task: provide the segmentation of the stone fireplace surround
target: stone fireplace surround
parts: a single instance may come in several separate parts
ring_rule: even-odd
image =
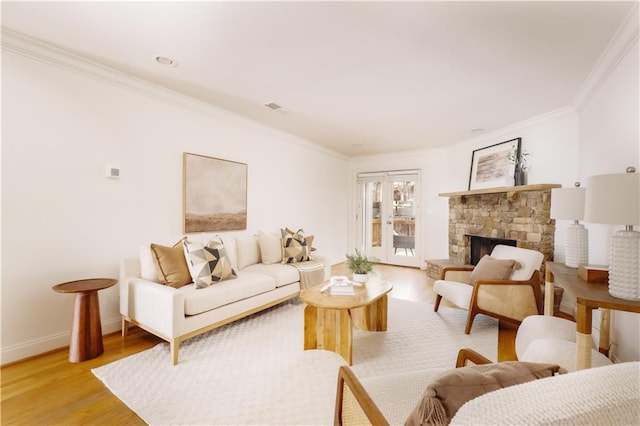
[[[428,261],[427,271],[430,276],[436,275],[436,269],[447,264],[470,264],[470,235],[502,239],[511,239],[516,241],[516,246],[540,251],[544,256],[544,261],[552,261],[554,256],[555,220],[550,218],[551,198],[551,189],[561,187],[557,184],[538,184],[519,186],[484,189],[460,192],[440,193],[439,196],[449,198],[449,208],[448,245],[449,260]],[[541,278],[544,279],[544,264],[543,262]]]

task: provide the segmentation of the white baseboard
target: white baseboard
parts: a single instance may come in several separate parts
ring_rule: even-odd
[[[15,362],[30,357],[51,351],[57,349],[69,346],[71,338],[71,331],[58,333],[48,336],[3,348],[0,357],[0,365]],[[115,332],[121,330],[121,318],[118,317],[101,323],[103,335]]]

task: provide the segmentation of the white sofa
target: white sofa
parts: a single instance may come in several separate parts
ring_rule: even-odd
[[[258,236],[251,235],[234,237],[222,236],[227,255],[238,276],[234,279],[222,281],[206,288],[196,289],[193,283],[177,288],[167,286],[143,277],[141,261],[144,256],[122,259],[120,269],[120,312],[122,316],[122,335],[126,336],[129,324],[136,325],[169,342],[172,361],[174,365],[178,363],[179,346],[182,341],[298,296],[300,289],[300,272],[293,265],[280,263],[262,264]],[[312,254],[312,260],[324,264],[324,280],[330,279],[331,266],[328,260],[318,255]]]

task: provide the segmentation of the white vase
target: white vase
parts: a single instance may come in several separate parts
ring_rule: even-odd
[[[353,281],[355,282],[362,283],[366,283],[367,279],[368,279],[368,275],[367,273],[363,274],[353,273],[352,278]]]

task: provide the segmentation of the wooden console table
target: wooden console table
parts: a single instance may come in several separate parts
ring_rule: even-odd
[[[80,362],[98,357],[103,353],[103,346],[98,291],[115,285],[118,281],[110,278],[93,278],[63,283],[53,286],[53,290],[60,293],[75,293],[75,298],[73,316],[72,334],[71,339],[69,357],[70,362]]]
[[[553,289],[554,283],[563,288],[565,297],[572,297],[576,299],[576,329],[577,343],[576,366],[577,370],[591,368],[591,354],[592,310],[598,308],[602,310],[602,321],[600,332],[599,351],[608,356],[609,350],[610,310],[615,310],[640,313],[640,301],[633,301],[617,298],[609,294],[607,284],[587,282],[579,277],[576,268],[569,268],[563,264],[552,262],[546,262],[545,294],[552,297],[545,297],[544,315],[553,315]]]

